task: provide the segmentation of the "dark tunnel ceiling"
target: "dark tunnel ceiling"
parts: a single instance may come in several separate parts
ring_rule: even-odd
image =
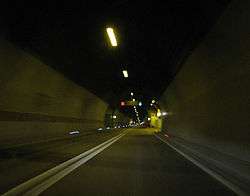
[[[27,50],[49,65],[61,72],[67,77],[88,89],[110,103],[114,105],[128,95],[129,91],[134,91],[143,101],[159,96],[167,86],[178,70],[185,58],[209,30],[228,3],[228,0],[191,1],[181,0],[169,0],[164,2],[123,0],[115,1],[100,1],[92,0],[79,3],[56,1],[35,1],[31,4],[21,1],[7,5],[4,17],[5,36],[14,43]],[[114,49],[109,46],[105,30],[108,25],[114,27],[118,37],[119,46]],[[121,72],[123,67],[128,68],[129,78],[125,80]]]

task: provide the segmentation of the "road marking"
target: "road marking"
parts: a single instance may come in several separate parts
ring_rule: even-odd
[[[165,135],[168,139],[169,137],[169,135],[168,134],[164,134],[164,137]]]
[[[157,135],[155,133],[155,136],[170,147],[178,153],[182,155],[185,158],[194,164],[202,170],[211,176],[224,185],[238,195],[243,196],[247,196],[247,194],[238,187],[227,180],[222,176],[210,169],[206,167],[193,158],[181,151],[175,147],[167,141],[163,139]]]
[[[85,163],[111,145],[117,141],[127,133],[122,133],[117,136],[116,136],[105,142],[79,155],[65,162],[64,162],[53,168],[48,170],[45,172],[23,183],[3,194],[3,196],[11,196],[15,195],[34,196],[38,195],[47,189],[62,178],[67,175],[80,166]]]

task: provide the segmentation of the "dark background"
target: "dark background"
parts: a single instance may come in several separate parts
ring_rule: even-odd
[[[186,57],[210,29],[229,1],[225,0],[196,1],[170,0],[164,2],[150,1],[100,1],[92,0],[79,3],[56,1],[36,1],[32,3],[23,1],[9,2],[2,6],[2,10],[3,36],[34,55],[78,84],[86,88],[106,101],[114,107],[118,105],[121,100],[129,98],[129,92],[134,91],[136,99],[143,100],[145,110],[152,98],[156,99],[161,95],[180,68]],[[108,38],[104,29],[109,26],[114,27],[118,42],[118,47],[114,48],[110,47]],[[128,71],[130,78],[124,79],[121,72],[125,67]]]

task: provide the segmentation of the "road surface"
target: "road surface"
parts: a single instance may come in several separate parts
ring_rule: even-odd
[[[178,195],[207,196],[216,195],[220,196],[224,195],[229,196],[235,194],[226,188],[226,187],[179,154],[163,142],[155,137],[153,129],[138,129],[128,129],[127,134],[87,162],[79,167],[43,192],[41,195],[47,196],[50,195],[56,196],[57,195],[132,195],[167,195],[171,196]]]

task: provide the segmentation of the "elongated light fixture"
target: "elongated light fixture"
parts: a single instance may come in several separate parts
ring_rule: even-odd
[[[126,70],[121,71],[123,72],[123,76],[126,78],[128,78],[128,71]]]
[[[115,46],[113,47],[117,46],[117,43],[113,28],[106,28],[106,30],[110,40],[112,46]]]

